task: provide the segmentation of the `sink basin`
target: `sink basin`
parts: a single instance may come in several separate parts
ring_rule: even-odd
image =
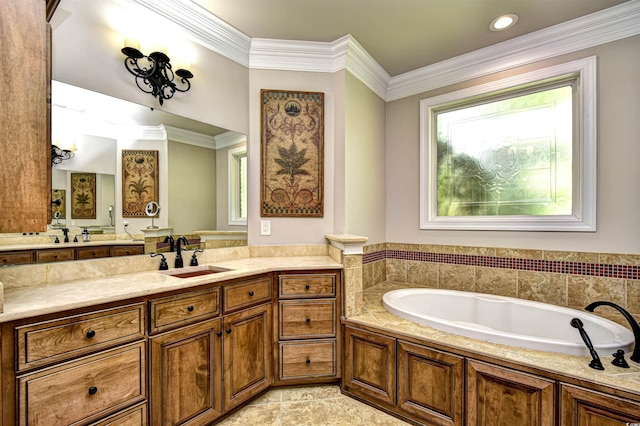
[[[176,269],[171,270],[167,271],[161,271],[161,273],[175,277],[182,278],[190,278],[205,275],[213,274],[222,272],[231,271],[232,269],[206,265],[202,266],[198,266]]]

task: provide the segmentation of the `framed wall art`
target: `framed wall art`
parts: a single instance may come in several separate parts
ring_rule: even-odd
[[[324,94],[320,92],[303,92],[262,89],[261,94],[261,217],[323,217],[324,209],[323,187],[324,177]]]
[[[96,173],[71,173],[71,219],[96,219]]]
[[[134,218],[146,218],[145,206],[150,202],[159,200],[158,169],[158,150],[122,150],[122,179],[123,217]]]
[[[62,219],[66,219],[66,189],[52,189],[52,198],[51,196],[52,204],[51,212],[52,214],[52,218]],[[57,218],[56,213],[58,213]]]

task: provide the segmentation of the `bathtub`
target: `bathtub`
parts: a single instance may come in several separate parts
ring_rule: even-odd
[[[581,319],[594,347],[601,357],[608,357],[619,349],[630,352],[634,343],[634,337],[631,331],[621,325],[587,312],[543,303],[486,294],[460,291],[416,288],[389,291],[383,295],[383,305],[387,311],[408,320],[440,330],[485,341],[523,348],[556,352],[572,355],[588,356],[589,352],[580,336],[579,331],[570,325],[571,318]]]

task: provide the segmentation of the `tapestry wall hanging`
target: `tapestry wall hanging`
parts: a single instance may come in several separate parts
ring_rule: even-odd
[[[52,189],[52,208],[51,212],[52,214],[52,218],[56,218],[56,213],[59,213],[57,219],[66,219],[66,189]],[[59,201],[59,205],[58,203],[57,199]]]
[[[145,208],[148,203],[152,201],[159,202],[158,169],[158,151],[154,150],[122,150],[122,177],[123,217],[133,218],[140,217],[146,218]]]
[[[71,219],[96,219],[96,173],[71,173]]]
[[[323,217],[324,200],[323,195],[324,172],[323,167],[324,135],[324,94],[317,92],[302,92],[262,89],[261,94],[261,217]]]

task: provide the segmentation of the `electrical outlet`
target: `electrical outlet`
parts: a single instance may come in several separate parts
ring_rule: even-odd
[[[268,220],[261,220],[260,223],[260,235],[264,236],[268,236],[271,235],[271,222]]]
[[[123,222],[122,222],[124,226],[128,226],[129,224],[129,220],[123,220]]]

